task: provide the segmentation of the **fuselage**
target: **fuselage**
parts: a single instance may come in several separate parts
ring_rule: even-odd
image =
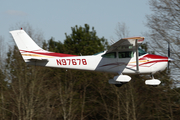
[[[154,79],[153,74],[159,71],[163,71],[166,68],[169,61],[174,61],[170,58],[157,55],[155,55],[149,54],[137,47],[144,41],[144,37],[137,37],[123,38],[116,42],[112,44],[110,48],[106,51],[98,53],[99,54],[84,56],[79,56],[67,54],[50,52],[43,49],[36,44],[25,31],[21,29],[22,30],[18,30],[10,31],[12,35],[24,60],[27,64],[47,67],[51,67],[69,69],[87,70],[92,71],[110,72],[120,74],[109,80],[109,84],[114,84],[119,87],[125,83],[129,82],[131,79],[131,77],[127,75],[122,75],[125,74],[151,74],[152,76],[150,80],[146,80],[145,83],[147,85],[158,85],[161,83],[160,80]]]
[[[159,71],[163,71],[167,66],[168,60],[168,58],[166,57],[155,55],[148,54],[138,47],[144,40],[144,37],[138,37],[124,38],[111,45],[111,47],[106,51],[99,53],[95,55],[83,56],[79,56],[67,54],[50,52],[42,49],[36,44],[24,30],[13,30],[15,31],[10,31],[16,43],[25,62],[32,65],[37,65],[39,66],[52,67],[70,69],[88,70],[92,71],[96,71],[109,72],[121,74],[121,73],[130,74],[139,74],[154,73]]]
[[[136,63],[135,52],[132,53],[135,55],[131,55],[132,57],[126,55],[123,57],[122,58],[122,53],[114,52],[116,53],[106,55],[106,51],[96,55],[84,56],[64,55],[63,57],[58,57],[58,55],[55,55],[48,53],[48,56],[51,56],[47,58],[47,56],[45,53],[42,55],[40,56],[45,56],[46,60],[41,60],[31,61],[27,60],[26,63],[33,65],[43,66],[50,67],[62,68],[67,69],[75,69],[82,70],[97,71],[108,72],[117,73],[122,74],[120,73],[127,74],[137,74],[136,65]],[[139,69],[138,73],[140,74],[155,73],[159,71],[163,71],[167,66],[168,61],[168,57],[158,56],[160,55],[154,55],[146,53],[143,54],[138,57],[139,61]],[[25,60],[27,56],[23,56]],[[31,56],[32,58],[32,54],[31,52]]]

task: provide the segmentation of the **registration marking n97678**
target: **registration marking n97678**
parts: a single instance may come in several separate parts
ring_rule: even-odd
[[[57,65],[87,65],[87,63],[86,59],[56,59]]]

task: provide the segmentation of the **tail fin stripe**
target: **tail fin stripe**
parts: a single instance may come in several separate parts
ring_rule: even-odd
[[[29,51],[21,50],[20,50],[22,54],[22,52],[25,53],[32,53],[36,54],[49,56],[58,57],[73,57],[74,55],[74,57],[78,55],[65,54],[61,53],[48,52],[44,53],[43,52],[39,52]]]

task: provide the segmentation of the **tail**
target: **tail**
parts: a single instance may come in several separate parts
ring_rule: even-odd
[[[77,56],[75,55],[65,54],[61,53],[57,53],[51,52],[44,50],[37,45],[29,36],[24,30],[13,30],[15,31],[10,31],[11,35],[12,35],[15,42],[18,47],[19,50],[25,62],[29,62],[40,61],[38,60],[43,61],[50,61],[47,59],[51,58],[58,57],[66,57]]]
[[[41,53],[45,53],[49,51],[46,51],[39,47],[30,37],[24,30],[13,30],[15,31],[10,31],[11,34],[21,54],[25,62],[29,62],[27,61],[35,59],[36,60],[41,60],[45,57],[38,55],[38,57],[36,53],[36,56],[34,53],[40,52]]]

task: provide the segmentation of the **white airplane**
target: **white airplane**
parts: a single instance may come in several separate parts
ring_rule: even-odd
[[[59,53],[51,52],[44,50],[37,45],[29,36],[25,31],[21,29],[22,30],[18,30],[10,31],[12,35],[24,60],[27,64],[40,66],[51,67],[70,69],[97,71],[117,73],[120,74],[109,80],[110,85],[111,84],[115,84],[118,88],[119,87],[125,83],[129,82],[132,78],[127,74],[149,74],[151,75],[151,79],[145,81],[146,86],[147,85],[158,85],[162,82],[158,79],[154,79],[153,74],[157,72],[165,70],[167,66],[169,61],[172,61],[172,59],[167,57],[156,55],[149,54],[144,51],[138,47],[144,40],[144,37],[138,37],[124,38],[118,41],[112,45],[111,46],[109,50],[98,53],[94,55],[83,56],[79,56],[68,54]]]

